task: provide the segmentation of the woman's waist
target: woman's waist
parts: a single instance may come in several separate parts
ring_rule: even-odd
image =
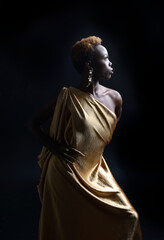
[[[84,151],[85,156],[77,156],[77,157],[74,163],[75,167],[81,172],[85,172],[85,173],[89,172],[99,164],[103,154],[103,151],[99,151],[93,150],[95,151],[89,152]]]

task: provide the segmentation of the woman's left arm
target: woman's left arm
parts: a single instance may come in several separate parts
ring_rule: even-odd
[[[117,94],[115,96],[115,111],[117,118],[117,122],[118,122],[121,116],[122,112],[122,105],[123,101],[121,96],[117,91]]]

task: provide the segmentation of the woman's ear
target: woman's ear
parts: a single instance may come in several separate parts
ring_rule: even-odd
[[[85,63],[85,67],[89,70],[91,67],[92,69],[92,64],[90,60],[86,62]]]
[[[85,62],[85,67],[88,71],[89,69],[89,62],[87,62],[89,61]]]

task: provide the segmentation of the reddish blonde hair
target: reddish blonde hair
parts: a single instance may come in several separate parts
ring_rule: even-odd
[[[102,39],[98,37],[94,36],[89,36],[91,37],[83,38],[79,41],[78,41],[74,44],[72,48],[71,53],[72,62],[76,70],[80,73],[82,73],[86,61],[90,61],[92,60],[95,46],[100,45],[102,41]]]

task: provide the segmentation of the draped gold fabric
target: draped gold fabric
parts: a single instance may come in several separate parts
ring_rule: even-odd
[[[110,141],[116,125],[117,119],[116,115],[101,103],[93,98],[90,94],[73,87],[64,88],[60,92],[50,128],[50,136],[56,141],[60,143],[64,143],[81,151],[85,156],[77,156],[76,161],[72,164],[53,154],[44,146],[38,158],[41,169],[41,175],[38,189],[42,205],[39,229],[39,240],[111,240],[142,240],[138,215],[113,177],[106,162],[103,157],[103,152],[105,147]]]

